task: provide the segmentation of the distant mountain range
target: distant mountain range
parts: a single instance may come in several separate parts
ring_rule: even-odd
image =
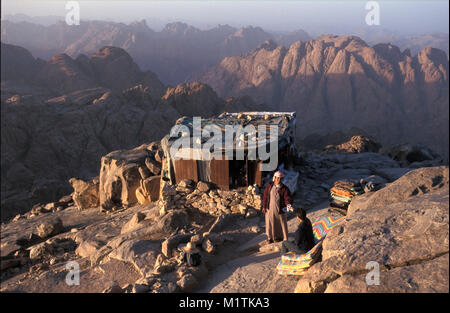
[[[448,157],[449,123],[449,89],[448,82],[449,62],[445,51],[429,47],[423,49],[413,57],[408,50],[402,52],[398,47],[388,44],[379,44],[372,47],[356,36],[338,36],[326,35],[310,41],[293,43],[288,49],[271,41],[266,42],[253,51],[243,55],[225,58],[221,63],[203,72],[192,76],[190,81],[199,81],[209,85],[222,97],[249,95],[258,103],[266,103],[274,110],[297,111],[297,137],[301,140],[312,135],[324,135],[339,131],[348,131],[353,128],[361,129],[375,138],[384,145],[390,145],[402,142],[420,143],[430,147],[442,155]]]
[[[90,55],[103,46],[115,46],[125,49],[142,69],[149,69],[156,73],[163,83],[175,85],[186,80],[188,76],[195,72],[205,69],[220,62],[224,57],[236,55],[251,51],[263,42],[270,39],[278,41],[288,45],[295,41],[312,39],[303,31],[298,31],[282,35],[273,36],[259,27],[250,26],[238,29],[227,25],[220,25],[208,30],[201,30],[183,23],[175,23],[167,24],[165,28],[159,32],[152,31],[144,21],[127,24],[99,21],[89,21],[82,23],[78,26],[69,26],[64,22],[60,21],[48,26],[25,22],[2,21],[2,42],[24,47],[30,51],[33,55],[46,60],[57,53],[63,52],[74,58],[81,54]]]
[[[402,51],[406,49],[410,50],[411,55],[415,55],[424,48],[429,46],[435,48],[437,48],[446,52],[447,56],[449,55],[449,33],[441,33],[437,32],[433,33],[416,34],[404,35],[391,31],[377,27],[366,27],[351,33],[363,39],[371,46],[381,43],[389,43],[399,47]]]
[[[1,36],[2,42],[25,47],[35,56],[47,60],[55,54],[63,52],[74,58],[81,54],[90,55],[103,46],[114,46],[122,48],[127,51],[138,65],[144,70],[150,70],[157,74],[160,80],[166,84],[175,85],[185,81],[190,75],[203,70],[220,62],[223,58],[248,53],[267,40],[271,40],[287,48],[296,41],[307,41],[313,39],[308,33],[301,29],[290,32],[278,32],[274,33],[266,31],[259,27],[248,26],[243,28],[237,28],[226,25],[220,25],[206,30],[202,30],[184,23],[179,22],[167,24],[161,31],[155,31],[148,27],[145,20],[128,24],[105,21],[85,21],[78,26],[69,26],[61,18],[55,17],[28,18],[24,16],[9,16],[10,20],[6,19],[1,22],[2,31]],[[390,43],[397,46],[402,50],[409,49],[412,56],[427,46],[438,48],[445,51],[448,55],[449,38],[448,34],[427,34],[412,36],[402,36],[384,29],[365,28],[354,32],[371,46],[380,43]]]

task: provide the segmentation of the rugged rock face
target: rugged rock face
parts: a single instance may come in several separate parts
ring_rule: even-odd
[[[121,150],[112,152],[101,158],[99,194],[100,205],[107,210],[115,206],[126,207],[137,203],[148,204],[151,200],[156,201],[155,196],[150,184],[151,178],[150,173],[146,167],[147,160],[154,159],[155,152],[151,150],[152,144],[148,145],[145,144],[130,150]],[[143,201],[138,195],[139,191],[141,196],[147,195],[148,202]],[[148,176],[142,177],[145,168],[148,172]],[[158,176],[161,173],[151,173]],[[153,197],[153,199],[150,198],[150,193]],[[159,195],[159,187],[157,191]],[[159,186],[159,182],[156,184]]]
[[[358,37],[350,36],[336,36],[326,35],[310,41],[294,43],[287,49],[270,41],[266,42],[250,53],[244,55],[225,58],[220,64],[191,78],[208,84],[222,97],[249,95],[257,102],[270,104],[271,109],[302,112],[297,117],[297,131],[300,140],[311,134],[325,135],[338,131],[348,132],[352,127],[362,129],[384,146],[406,142],[425,144],[443,156],[448,157],[448,77],[449,62],[445,52],[432,48],[424,48],[414,57],[389,44],[381,44],[371,47]]]
[[[74,177],[86,180],[99,175],[100,171],[100,158],[111,151],[135,147],[144,142],[162,138],[179,115],[172,107],[154,105],[146,88],[138,87],[118,94],[103,88],[81,90],[61,97],[29,103],[17,104],[13,102],[2,103],[1,109],[2,139],[2,218],[7,218],[26,211],[35,203],[55,201],[63,195],[72,192],[67,179]]]
[[[417,167],[437,165],[435,162],[440,160],[443,161],[442,158],[433,151],[426,147],[425,146],[409,144],[402,144],[391,147],[384,147],[380,149],[380,153],[384,154],[399,162],[400,165],[406,167],[408,166],[413,167]]]
[[[354,199],[350,205],[346,221],[332,230],[327,236],[323,245],[323,261],[314,265],[299,281],[296,288],[296,292],[448,292],[449,288],[448,274],[449,232],[449,168],[444,166],[417,169],[409,172],[379,191],[364,194]],[[371,261],[379,263],[380,275],[379,285],[366,285],[366,277],[373,268],[366,265]]]
[[[208,86],[200,83],[184,84],[167,90],[161,99],[163,84],[150,72],[142,72],[123,49],[111,47],[103,47],[90,57],[80,56],[74,60],[64,54],[55,55],[48,63],[40,65],[26,50],[6,44],[2,49],[2,61],[7,62],[2,69],[2,102],[1,109],[2,141],[2,218],[6,219],[29,210],[34,204],[56,200],[72,191],[67,179],[74,177],[87,181],[100,174],[100,157],[112,151],[132,148],[146,142],[160,139],[168,133],[172,125],[181,114],[189,114],[206,117],[230,109],[257,110],[266,106],[256,104],[247,97],[235,98],[224,101]],[[159,175],[161,155],[157,154],[140,169],[147,167],[152,175]],[[18,65],[17,72],[12,72],[8,64],[30,65],[26,68]],[[151,189],[147,183],[142,191],[143,196]],[[30,78],[34,72],[40,80]],[[84,89],[92,85],[101,87]]]
[[[188,116],[210,116],[215,113],[222,110],[224,101],[218,97],[216,93],[207,85],[196,82],[188,84],[181,84],[174,88],[169,87],[166,91],[166,94],[161,98],[165,103],[175,108],[181,115]]]
[[[165,87],[151,71],[142,72],[127,52],[121,48],[105,46],[96,51],[90,58],[85,55],[79,55],[75,60],[63,53],[53,55],[46,64],[41,60],[35,60],[26,49],[19,47],[2,43],[2,64],[6,65],[2,72],[2,82],[11,80],[26,81],[34,85],[48,89],[54,95],[63,95],[77,90],[94,88],[99,86],[108,88],[115,91],[119,91],[141,84],[149,89],[152,98],[157,101],[163,94]]]
[[[73,178],[70,179],[69,182],[74,190],[72,197],[76,206],[77,206],[79,210],[83,210],[91,208],[99,207],[99,182],[98,177],[90,181],[84,181],[79,179]]]
[[[36,61],[29,51],[21,47],[7,44],[1,42],[1,63],[2,65],[1,70],[1,74],[2,80],[24,80],[28,81],[32,79],[40,69],[45,61]]]

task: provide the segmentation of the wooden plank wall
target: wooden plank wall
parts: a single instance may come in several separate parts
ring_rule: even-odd
[[[229,190],[229,181],[230,179],[229,174],[230,176],[229,169],[229,161],[225,159],[224,155],[223,157],[222,155],[222,159],[212,159],[210,164],[211,174],[211,182],[215,184],[220,188],[222,189]]]
[[[260,188],[262,185],[262,173],[260,169],[260,166],[262,162],[260,161],[247,160],[247,184],[250,185],[257,184]]]
[[[196,160],[174,160],[173,162],[174,166],[176,181],[177,184],[183,180],[184,179],[190,179],[197,182],[198,181],[198,177],[197,164]]]

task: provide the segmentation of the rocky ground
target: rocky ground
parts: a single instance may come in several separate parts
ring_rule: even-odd
[[[174,189],[163,188],[162,200],[150,204],[119,207],[114,210],[101,210],[97,207],[80,210],[69,196],[57,202],[41,206],[2,225],[1,238],[1,292],[256,292],[359,292],[448,291],[448,167],[404,168],[387,156],[371,152],[348,154],[336,152],[308,152],[301,155],[302,163],[296,167],[300,174],[298,188],[294,198],[294,206],[306,208],[311,221],[323,215],[336,214],[328,212],[328,191],[333,182],[343,179],[360,179],[372,175],[385,182],[385,188],[358,196],[352,201],[347,220],[328,235],[324,243],[323,261],[316,264],[302,277],[284,277],[277,274],[275,268],[280,259],[279,243],[264,246],[264,218],[255,208],[261,199],[258,191],[253,189],[226,192],[209,190],[208,185],[184,183]],[[195,243],[202,251],[203,266],[190,268],[177,263],[178,248],[189,241]],[[381,263],[381,285],[368,288],[362,281],[368,271],[364,266],[369,260]],[[78,261],[80,272],[80,285],[67,285],[66,278],[72,268],[65,268],[69,261]],[[288,227],[292,237],[297,221],[289,215]],[[228,199],[230,194],[242,204],[235,205]]]

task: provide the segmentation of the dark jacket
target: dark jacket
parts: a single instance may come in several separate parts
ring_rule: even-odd
[[[295,233],[295,243],[298,247],[300,249],[305,251],[306,252],[310,250],[314,245],[314,238],[312,226],[311,221],[307,218],[302,222],[300,223]]]
[[[293,205],[292,204],[292,197],[289,188],[282,183],[280,183],[280,187],[278,191],[280,196],[280,200],[279,211],[280,215],[286,213],[282,211],[282,208],[287,206],[289,204]],[[269,208],[270,200],[270,195],[271,189],[275,183],[271,182],[266,187],[264,192],[262,205],[263,213],[267,212]]]

